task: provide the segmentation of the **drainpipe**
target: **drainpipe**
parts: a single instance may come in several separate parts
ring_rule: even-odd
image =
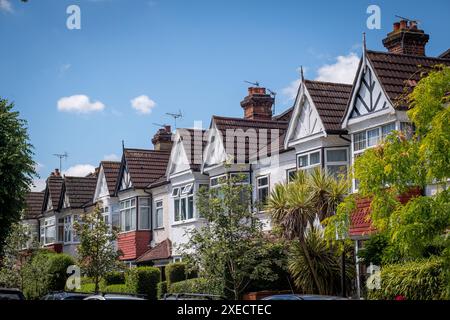
[[[153,197],[151,192],[147,192],[146,188],[145,190],[144,188],[144,192],[150,196],[150,225],[151,239],[149,245],[150,245],[153,240]]]

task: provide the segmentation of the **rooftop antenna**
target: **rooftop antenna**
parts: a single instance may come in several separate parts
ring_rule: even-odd
[[[252,82],[244,80],[244,82],[252,85],[258,87],[260,86],[260,83],[258,81]]]
[[[179,110],[178,113],[166,113],[166,115],[171,116],[173,119],[174,117],[174,126],[176,130],[177,128],[177,119],[182,118],[183,116],[181,112],[181,110]]]
[[[68,153],[66,152],[62,153],[64,154],[52,154],[55,156],[59,158],[59,171],[62,172],[62,159],[66,159],[66,161],[68,157]]]
[[[153,125],[159,127],[164,128],[167,126],[165,124],[153,123],[152,122]]]
[[[404,17],[397,15],[395,15],[395,17],[400,19],[405,20],[409,22],[414,22],[418,24],[421,22],[418,20],[416,20]]]

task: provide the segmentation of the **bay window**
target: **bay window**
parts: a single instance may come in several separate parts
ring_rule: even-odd
[[[194,187],[193,182],[182,187],[176,188],[181,191],[177,193],[172,193],[174,206],[174,221],[176,222],[193,219],[194,217],[194,198],[193,191]]]
[[[72,218],[71,216],[67,216],[65,217],[64,218],[64,242],[67,243],[72,241]]]
[[[163,201],[160,200],[155,202],[155,229],[162,228],[163,226]]]
[[[347,148],[335,148],[331,149],[327,149],[325,155],[325,160],[326,166],[325,166],[328,173],[336,178],[347,175],[348,161],[348,152]]]
[[[378,145],[378,144],[380,140],[380,128],[374,128],[376,129],[368,130],[367,133],[367,146],[370,147]]]
[[[268,197],[269,193],[269,176],[262,176],[257,178],[257,192],[258,202],[264,206],[267,202]]]
[[[58,224],[57,228],[58,232],[58,238],[57,236],[58,242],[64,242],[64,218],[59,218],[58,220]]]
[[[320,156],[321,158],[321,152],[319,151],[315,151],[306,154],[298,155],[297,158],[298,168],[301,170],[311,171],[314,168],[320,166],[321,161]]]
[[[286,172],[286,173],[287,180],[285,180],[289,183],[294,181],[297,173],[297,169],[295,168],[291,169],[288,169]]]
[[[46,218],[44,221],[43,239],[44,241],[43,242],[45,245],[55,243],[56,237],[56,225],[55,227],[56,220],[53,216],[52,218]]]
[[[139,198],[139,220],[138,218],[139,224],[139,229],[142,230],[149,230],[150,228],[150,217],[151,207],[150,198]]]
[[[79,236],[77,232],[73,227],[72,229],[72,242],[76,243],[80,241],[80,240]],[[72,220],[72,226],[76,223],[77,223],[81,224],[81,220],[78,215],[73,215]]]
[[[136,230],[136,200],[135,198],[131,198],[120,202],[120,219],[121,231],[124,232],[135,230]]]

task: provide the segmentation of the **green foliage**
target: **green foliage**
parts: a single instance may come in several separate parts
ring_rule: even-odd
[[[77,249],[78,255],[78,263],[83,272],[86,276],[91,277],[96,287],[95,291],[98,292],[100,288],[100,283],[103,275],[115,269],[119,263],[118,259],[121,253],[116,250],[113,243],[117,238],[117,231],[111,228],[104,220],[99,207],[97,207],[92,211],[82,216],[81,222],[75,222],[75,229],[78,234],[80,239],[80,243]]]
[[[381,268],[381,289],[377,290],[372,290],[368,292],[368,299],[374,299],[381,300],[385,299],[389,300],[393,300],[398,296],[402,296],[409,300],[432,300],[445,299],[446,295],[444,273],[442,272],[443,266],[443,260],[435,257],[430,259],[414,261],[398,264],[388,265]]]
[[[135,294],[135,292],[131,292],[128,286],[124,284],[113,284],[105,287],[102,291],[104,293],[113,293],[130,294]]]
[[[239,299],[244,291],[252,280],[259,279],[272,280],[275,276],[270,269],[271,262],[263,259],[267,252],[267,241],[264,237],[261,222],[252,211],[251,200],[251,186],[241,183],[243,178],[239,176],[225,179],[219,187],[208,190],[202,189],[196,194],[196,200],[198,212],[207,222],[202,227],[193,229],[189,233],[190,241],[181,249],[185,252],[183,260],[188,262],[189,270],[197,270],[200,276],[212,281],[219,279],[223,281],[226,295],[233,299]]]
[[[174,283],[168,288],[169,293],[182,293],[207,294],[223,296],[224,291],[223,290],[222,280],[217,280],[201,278],[193,278],[195,279],[190,279]]]
[[[27,124],[25,120],[19,119],[19,112],[13,110],[14,105],[6,100],[0,98],[0,199],[0,255],[1,255],[8,236],[11,230],[11,225],[19,221],[25,205],[25,197],[29,190],[35,173],[32,148],[27,131]]]
[[[162,281],[157,284],[157,295],[158,299],[162,299],[167,292],[168,292],[168,285],[167,281]]]
[[[127,273],[125,277],[126,285],[129,291],[137,294],[141,294],[146,295],[148,299],[157,299],[157,285],[160,281],[161,277],[161,274],[159,269],[155,267],[138,267],[130,269]]]
[[[173,283],[186,280],[187,278],[186,272],[187,272],[186,268],[186,264],[181,262],[176,262],[178,263],[173,263],[166,265],[165,270],[165,274],[168,287],[169,286]]]
[[[107,286],[119,284],[124,284],[125,282],[125,273],[120,271],[112,271],[107,273],[103,276],[104,284]]]
[[[341,259],[340,250],[329,244],[324,238],[320,230],[314,229],[310,229],[307,233],[304,240],[306,251],[299,241],[291,241],[288,259],[288,266],[296,287],[301,291],[307,293],[321,292],[321,294],[336,295],[341,292]],[[349,288],[354,275],[354,269],[353,258],[350,254],[346,254],[346,274],[347,288]],[[313,267],[318,277],[319,287],[318,289],[312,271]],[[312,262],[312,268],[305,253],[307,251]],[[346,251],[351,253],[351,250]]]
[[[80,289],[76,289],[75,292],[86,293],[95,293],[96,291],[95,287],[95,283],[82,283]]]
[[[27,299],[37,299],[50,292],[55,291],[60,291],[64,290],[66,282],[68,276],[66,272],[68,267],[75,264],[75,262],[71,256],[64,254],[59,254],[45,250],[41,250],[35,253],[31,259],[24,267],[23,291]]]
[[[384,253],[388,245],[388,239],[386,235],[382,233],[377,233],[373,235],[368,240],[364,242],[364,246],[358,253],[358,257],[362,260],[360,261],[368,265],[373,264],[378,266],[382,264]]]

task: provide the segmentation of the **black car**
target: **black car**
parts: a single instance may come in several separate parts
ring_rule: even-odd
[[[201,294],[180,293],[176,293],[174,294],[165,294],[162,300],[223,300],[226,299],[222,297],[217,295]]]
[[[25,300],[25,298],[23,294],[19,289],[5,288],[0,288],[0,300]]]
[[[347,300],[346,298],[334,296],[316,295],[310,295],[290,294],[280,294],[278,295],[274,295],[262,298],[261,300],[295,300],[299,301],[314,300]]]
[[[41,298],[41,300],[83,300],[87,297],[91,295],[92,294],[84,293],[64,292],[53,292],[48,294]]]

